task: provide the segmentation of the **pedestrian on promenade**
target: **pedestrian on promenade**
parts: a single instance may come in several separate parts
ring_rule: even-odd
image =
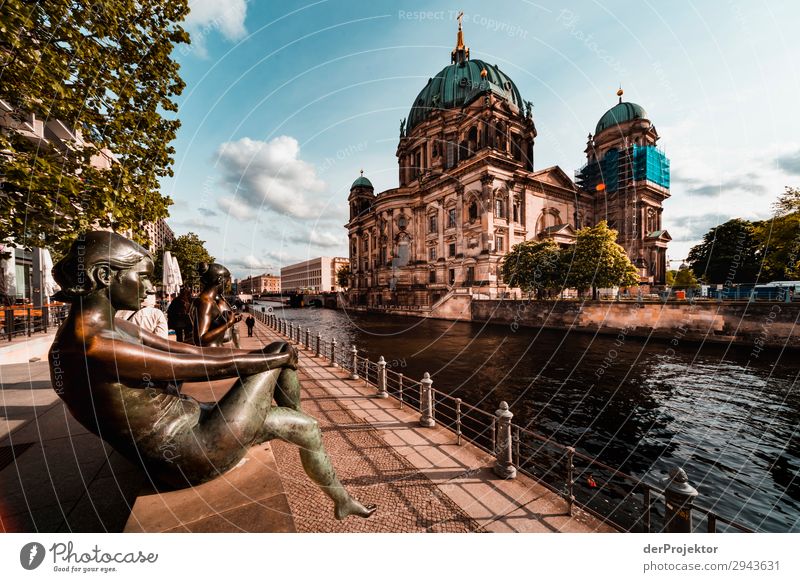
[[[253,331],[255,324],[255,319],[251,314],[246,320],[245,322],[248,330],[248,337],[253,337]]]
[[[188,287],[184,287],[179,294],[169,305],[167,309],[167,319],[169,329],[175,330],[176,340],[180,342],[189,342],[191,339],[191,322],[189,316],[189,310],[192,298],[191,291]]]
[[[169,331],[167,319],[163,311],[155,307],[155,294],[148,293],[142,303],[142,308],[137,311],[123,310],[117,310],[115,317],[129,321],[143,329],[168,340]]]

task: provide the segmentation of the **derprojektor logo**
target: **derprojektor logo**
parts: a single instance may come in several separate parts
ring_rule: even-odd
[[[23,568],[27,570],[33,570],[40,566],[44,559],[46,554],[44,546],[42,544],[35,542],[30,542],[23,546],[20,552],[20,562]]]

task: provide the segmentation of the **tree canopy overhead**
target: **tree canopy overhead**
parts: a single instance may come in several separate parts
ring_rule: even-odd
[[[178,109],[173,99],[185,88],[171,54],[177,44],[190,42],[188,35],[179,24],[188,13],[187,0],[94,0],[88,3],[69,0],[6,0],[0,4],[0,101],[0,182],[0,204],[9,211],[0,214],[0,239],[23,245],[63,248],[80,232],[98,226],[118,231],[133,230],[135,238],[144,239],[139,224],[166,217],[171,200],[159,193],[159,178],[172,175],[173,150],[171,146],[180,122],[168,115]],[[106,168],[96,168],[97,160],[104,161]]]

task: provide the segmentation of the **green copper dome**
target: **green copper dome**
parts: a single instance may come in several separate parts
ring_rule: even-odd
[[[636,119],[647,119],[647,113],[643,107],[637,104],[628,102],[620,102],[605,113],[600,119],[596,127],[595,135],[608,128]]]
[[[353,182],[351,186],[351,189],[358,187],[364,187],[374,189],[372,183],[366,178],[362,175]]]
[[[522,110],[524,105],[520,92],[512,80],[496,66],[480,60],[464,60],[463,62],[452,64],[441,70],[435,77],[431,78],[413,103],[408,119],[407,133],[425,120],[432,111],[439,109],[453,109],[467,105],[480,95],[488,91],[508,100]],[[481,73],[486,69],[486,77],[482,78]]]

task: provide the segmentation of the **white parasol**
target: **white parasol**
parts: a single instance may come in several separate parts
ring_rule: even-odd
[[[172,255],[173,271],[177,288],[176,292],[179,292],[181,287],[183,286],[183,281],[182,276],[178,262],[176,257]]]
[[[172,256],[169,251],[165,251],[163,258],[162,281],[165,293],[169,294],[176,293],[180,290],[176,283],[175,270],[175,264]]]
[[[49,303],[51,296],[55,294],[59,289],[58,285],[55,281],[52,275],[53,263],[50,251],[46,249],[41,249],[41,256],[42,279],[43,299],[43,303]]]

